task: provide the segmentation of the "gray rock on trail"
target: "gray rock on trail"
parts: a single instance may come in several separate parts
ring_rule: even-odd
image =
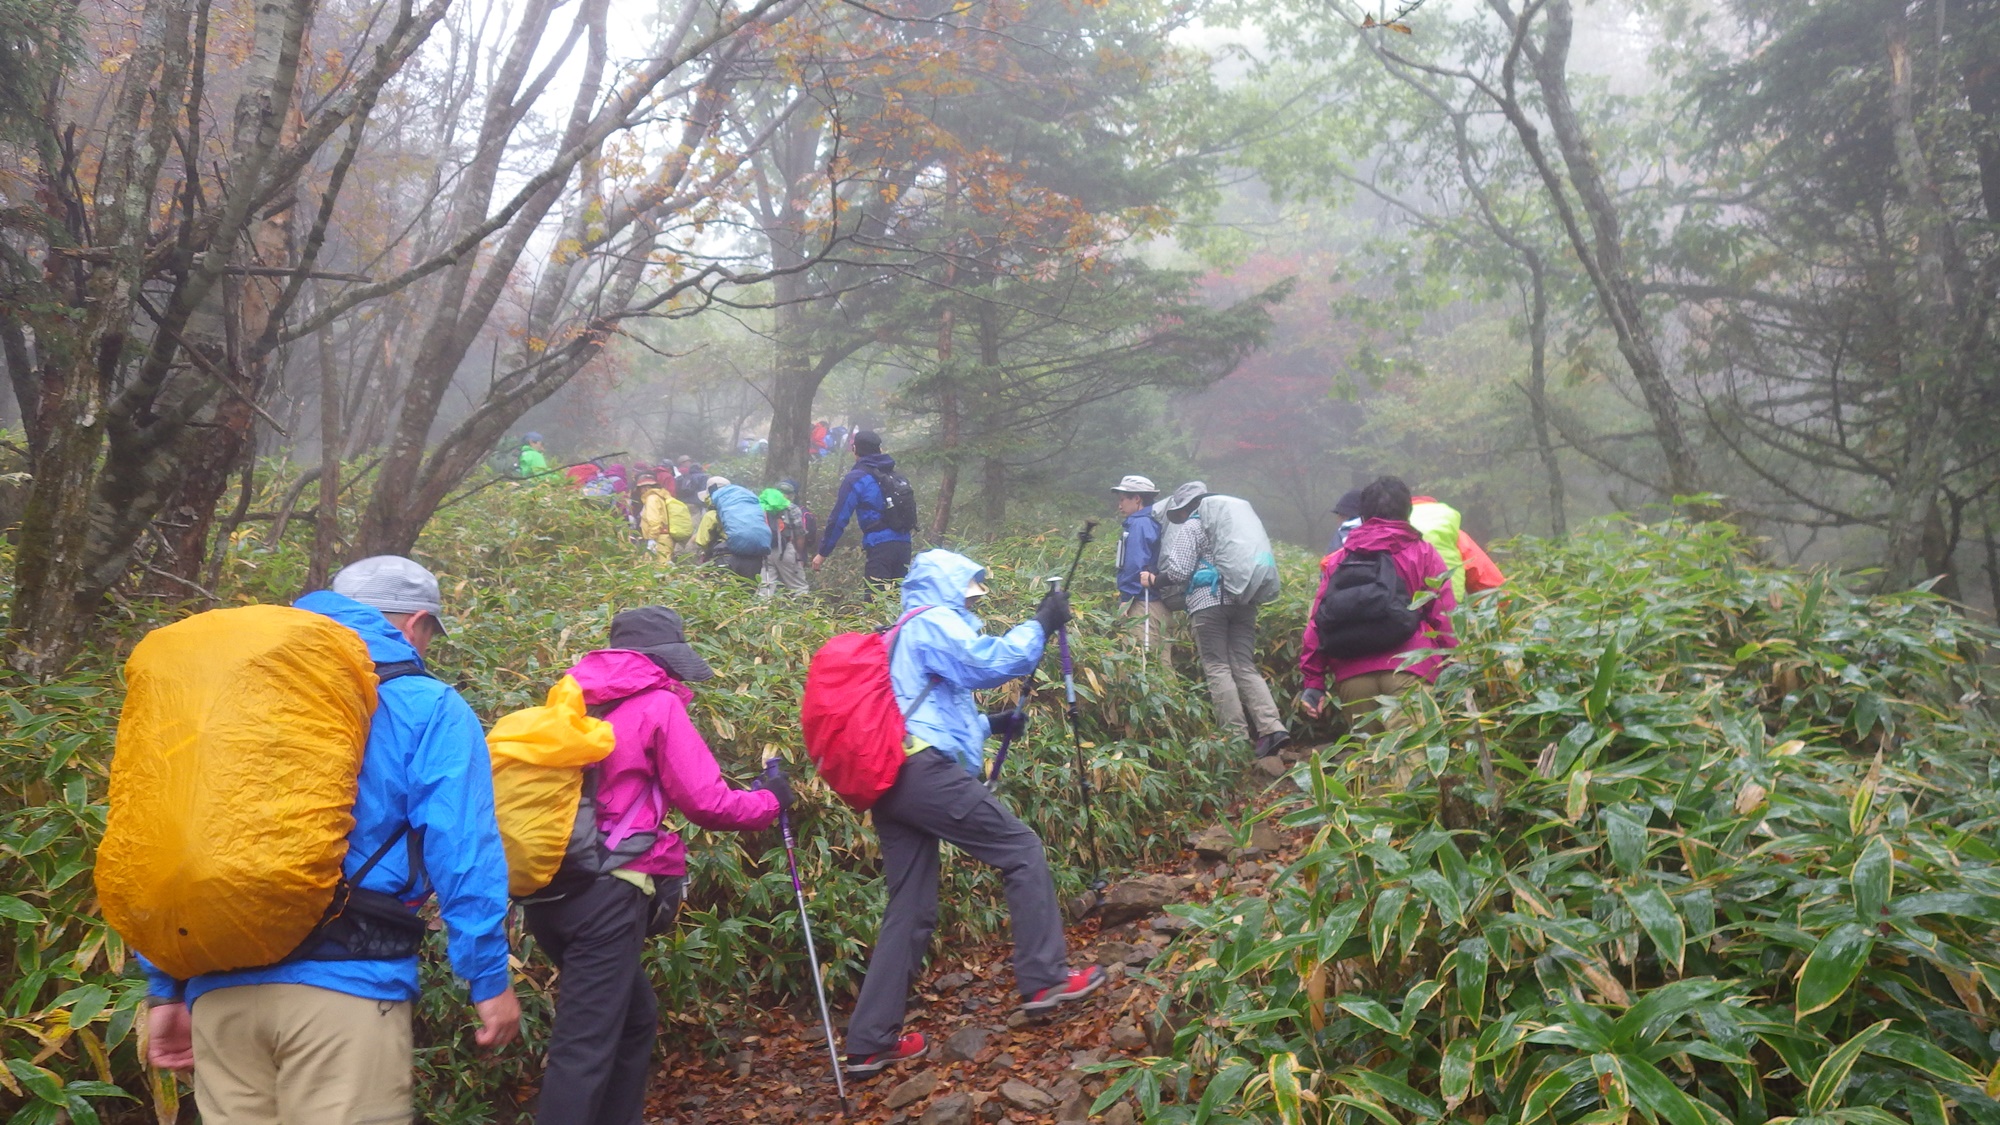
[[[1065,901],[1063,908],[1067,920],[1073,923],[1080,921],[1099,905],[1099,895],[1093,891],[1085,891],[1077,896]]]
[[[1130,1103],[1121,1101],[1115,1104],[1107,1110],[1102,1119],[1105,1125],[1137,1125],[1137,1117],[1136,1112]],[[927,1119],[924,1125],[931,1125]]]
[[[946,1038],[943,1047],[943,1057],[949,1061],[974,1061],[990,1040],[992,1033],[988,1028],[969,1026],[960,1029]]]
[[[1132,1023],[1121,1023],[1110,1028],[1109,1036],[1112,1047],[1122,1052],[1132,1052],[1144,1049],[1148,1044],[1148,1036]]]
[[[1220,825],[1214,825],[1196,834],[1190,840],[1190,845],[1200,860],[1211,863],[1225,859],[1236,845],[1233,835],[1228,829]]]
[[[967,1093],[959,1092],[946,1095],[931,1104],[924,1112],[919,1120],[919,1125],[971,1125],[973,1117],[972,1099]]]
[[[892,1088],[884,1099],[883,1106],[890,1110],[898,1110],[927,1098],[935,1092],[941,1078],[937,1069],[930,1069]]]
[[[1093,1099],[1086,1093],[1081,1082],[1075,1078],[1065,1076],[1050,1091],[1057,1103],[1056,1120],[1061,1123],[1087,1122],[1087,1110]]]
[[[997,1091],[1001,1099],[1017,1109],[1032,1113],[1045,1113],[1054,1109],[1057,1103],[1055,1098],[1039,1088],[1017,1079],[1011,1079],[1002,1083]]]
[[[1284,777],[1289,772],[1290,768],[1278,755],[1270,755],[1254,759],[1253,767],[1267,777],[1274,780]]]
[[[1034,1017],[1023,1011],[1017,1009],[1007,1017],[1006,1026],[1010,1029],[1018,1029],[1034,1022]]]
[[[1099,965],[1108,967],[1114,965],[1143,965],[1150,961],[1155,951],[1144,946],[1118,941],[1106,941],[1099,944],[1096,951],[1096,961]]]
[[[959,990],[975,982],[976,977],[968,972],[954,972],[940,977],[934,982],[932,987],[941,994],[948,994]]]
[[[1176,881],[1162,875],[1143,875],[1117,884],[1109,888],[1100,907],[1101,924],[1106,927],[1115,926],[1147,916],[1176,900],[1179,892]]]
[[[1267,854],[1274,853],[1282,849],[1287,842],[1283,833],[1268,821],[1259,821],[1252,828],[1250,840],[1252,846]]]
[[[977,1105],[976,1114],[983,1121],[995,1125],[1005,1119],[1007,1115],[1005,1103],[989,1093],[975,1094],[975,1100],[983,1098]]]

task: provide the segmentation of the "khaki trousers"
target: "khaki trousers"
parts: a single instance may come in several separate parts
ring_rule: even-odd
[[[1165,666],[1172,668],[1172,647],[1168,631],[1171,620],[1170,612],[1162,601],[1156,598],[1130,598],[1121,602],[1119,612],[1121,618],[1133,619],[1151,617],[1151,646],[1158,650],[1161,662]],[[1142,642],[1145,633],[1143,620],[1141,624]]]
[[[1285,728],[1268,685],[1257,666],[1255,653],[1257,605],[1230,604],[1207,607],[1190,613],[1197,651],[1220,724],[1236,738],[1250,740]]]
[[[1356,735],[1378,734],[1384,727],[1378,715],[1379,704],[1376,698],[1386,695],[1398,695],[1419,685],[1423,681],[1413,673],[1391,670],[1359,674],[1337,682],[1335,687],[1347,724]]]
[[[412,1119],[412,1004],[366,999],[308,985],[261,984],[223,988],[202,995],[192,1007],[195,1095],[203,1125],[407,1125]]]

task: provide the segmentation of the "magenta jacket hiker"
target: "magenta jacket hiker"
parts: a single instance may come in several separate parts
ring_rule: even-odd
[[[615,749],[601,764],[597,798],[599,825],[624,823],[635,802],[646,803],[636,824],[660,825],[669,811],[677,810],[702,828],[739,831],[762,829],[777,821],[779,800],[771,791],[732,789],[686,711],[693,692],[641,652],[606,648],[585,654],[570,670],[590,706],[625,699],[604,715],[615,731]],[[625,868],[645,875],[678,876],[686,873],[685,845],[677,833],[663,830],[653,848]]]
[[[1448,569],[1439,552],[1405,521],[1370,518],[1350,532],[1342,547],[1323,559],[1321,583],[1308,616],[1300,662],[1306,689],[1326,690],[1329,678],[1336,682],[1367,673],[1403,670],[1434,684],[1443,663],[1443,651],[1457,646],[1450,616],[1455,607]],[[1407,644],[1392,652],[1351,659],[1320,655],[1315,620],[1319,600],[1324,597],[1333,572],[1351,551],[1387,551],[1403,581],[1414,596],[1428,589],[1439,593],[1423,607],[1422,622]],[[1438,651],[1404,668],[1405,653],[1428,649]]]

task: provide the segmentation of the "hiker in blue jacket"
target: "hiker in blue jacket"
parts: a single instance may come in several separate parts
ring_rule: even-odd
[[[929,1046],[922,1033],[901,1034],[908,996],[930,946],[938,908],[941,840],[1002,873],[1014,942],[1014,969],[1023,1012],[1041,1013],[1091,994],[1106,980],[1100,967],[1071,972],[1055,888],[1040,838],[1000,802],[982,781],[985,742],[995,734],[1021,734],[1026,716],[1013,709],[982,715],[973,693],[1027,675],[1036,667],[1049,635],[1070,619],[1068,595],[1056,590],[1045,596],[1034,617],[1000,636],[988,635],[967,602],[987,594],[985,568],[958,553],[931,549],[917,558],[902,586],[903,619],[890,656],[890,674],[898,704],[907,716],[908,749],[895,783],[870,810],[890,897],[847,1032],[847,1073],[862,1078],[925,1055]]]
[[[498,1048],[515,1038],[520,1017],[509,970],[507,866],[496,823],[489,761],[479,718],[451,686],[423,672],[423,654],[442,629],[437,580],[419,564],[399,556],[376,556],[344,568],[329,589],[308,594],[294,604],[349,627],[363,638],[383,680],[362,761],[343,871],[357,886],[410,906],[437,892],[453,971],[466,982],[481,1025],[474,1038],[483,1047]],[[277,1121],[409,1121],[412,1116],[412,1004],[419,992],[417,945],[424,927],[410,910],[414,935],[405,954],[359,959],[333,929],[276,965],[215,973],[180,982],[147,962],[151,1064],[192,1071],[201,1119],[211,1125]]]
[[[817,571],[836,548],[850,518],[859,523],[866,560],[864,597],[870,588],[903,580],[911,561],[911,533],[894,529],[885,522],[883,490],[876,474],[895,471],[895,459],[881,452],[881,438],[872,430],[861,430],[853,436],[856,461],[840,482],[836,505],[825,527],[820,546],[810,565]]]

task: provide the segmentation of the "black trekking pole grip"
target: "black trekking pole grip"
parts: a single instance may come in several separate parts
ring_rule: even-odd
[[[1077,537],[1077,547],[1063,582],[1063,588],[1068,589],[1072,584],[1085,548],[1093,540],[1093,532],[1098,520],[1086,520]]]

